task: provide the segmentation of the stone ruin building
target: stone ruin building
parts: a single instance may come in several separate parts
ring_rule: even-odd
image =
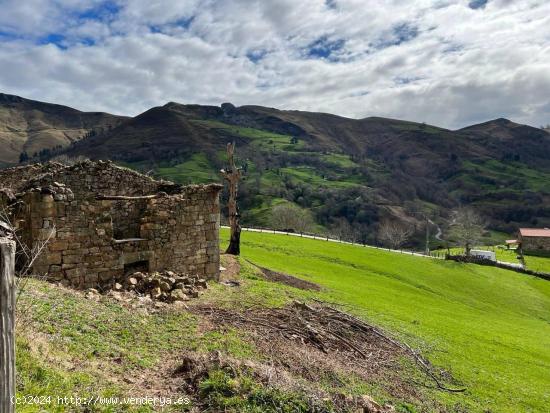
[[[32,265],[33,274],[46,275],[49,279],[79,288],[101,287],[122,279],[126,274],[136,271],[160,271],[167,270],[198,275],[207,279],[219,279],[219,192],[223,186],[217,184],[184,186],[165,181],[158,181],[134,171],[103,161],[93,162],[87,161],[70,166],[54,163],[40,164],[16,167],[0,171],[0,209],[4,211],[2,221],[8,217],[19,238],[30,249],[39,247],[47,240],[43,251]]]

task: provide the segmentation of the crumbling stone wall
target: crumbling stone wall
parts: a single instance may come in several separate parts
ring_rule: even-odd
[[[162,191],[168,193],[179,193],[183,187],[168,181],[157,181],[152,178],[129,169],[115,166],[110,162],[94,162],[88,161],[67,167],[59,164],[47,164],[42,167],[43,172],[39,174],[35,173],[32,178],[25,183],[24,187],[28,189],[35,187],[44,187],[52,185],[56,182],[63,184],[72,190],[77,199],[88,199],[95,198],[97,194],[113,195],[139,196],[152,194]]]
[[[115,166],[109,162],[88,162],[68,167],[57,164],[34,168],[30,178],[13,184],[10,189],[17,194],[13,213],[23,240],[36,248],[45,242],[44,251],[32,266],[34,272],[77,287],[85,288],[108,284],[123,278],[126,272],[144,266],[149,271],[169,270],[193,274],[210,279],[217,279],[219,275],[219,197],[220,185],[182,186],[164,181],[157,181],[133,171]],[[10,182],[9,171],[0,172],[0,184]],[[17,176],[23,175],[20,168]]]
[[[5,169],[0,172],[0,188],[7,189],[18,192],[28,183],[28,181],[38,176],[58,170],[64,166],[54,162],[46,164],[35,164],[19,166]]]

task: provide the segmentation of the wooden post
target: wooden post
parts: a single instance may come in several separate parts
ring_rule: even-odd
[[[15,242],[8,238],[0,238],[0,412],[5,413],[15,413],[15,405],[11,403],[15,395],[16,384],[15,379],[15,279],[14,275],[15,253]]]
[[[235,144],[234,142],[227,145],[227,151],[229,163],[229,168],[226,170],[222,168],[221,172],[224,178],[228,181],[229,189],[229,195],[228,206],[230,230],[230,243],[226,251],[227,254],[240,255],[240,238],[241,228],[239,222],[239,216],[237,202],[237,198],[238,182],[241,177],[241,169],[236,167],[234,159]]]

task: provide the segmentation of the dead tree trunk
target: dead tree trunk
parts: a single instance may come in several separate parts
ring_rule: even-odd
[[[237,202],[237,198],[238,182],[241,177],[241,169],[236,167],[234,159],[235,144],[234,142],[227,145],[227,151],[229,163],[229,167],[227,170],[223,169],[221,171],[224,179],[228,181],[229,191],[228,209],[230,229],[230,242],[226,252],[227,254],[238,255],[240,254],[240,238],[241,228],[239,222],[239,216]]]
[[[15,252],[15,242],[7,238],[0,238],[0,412],[5,413],[13,413],[15,410],[12,400],[15,395],[16,382],[15,381],[15,279],[14,274]]]

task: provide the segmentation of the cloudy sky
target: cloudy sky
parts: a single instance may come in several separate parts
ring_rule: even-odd
[[[219,105],[226,100],[237,105],[256,104],[281,108],[330,112],[350,117],[383,116],[426,122],[452,128],[500,117],[537,126],[550,123],[550,2],[545,0],[387,0],[59,0],[0,0],[0,92],[68,105],[83,110],[101,110],[119,114],[135,115],[151,107],[171,101]]]

